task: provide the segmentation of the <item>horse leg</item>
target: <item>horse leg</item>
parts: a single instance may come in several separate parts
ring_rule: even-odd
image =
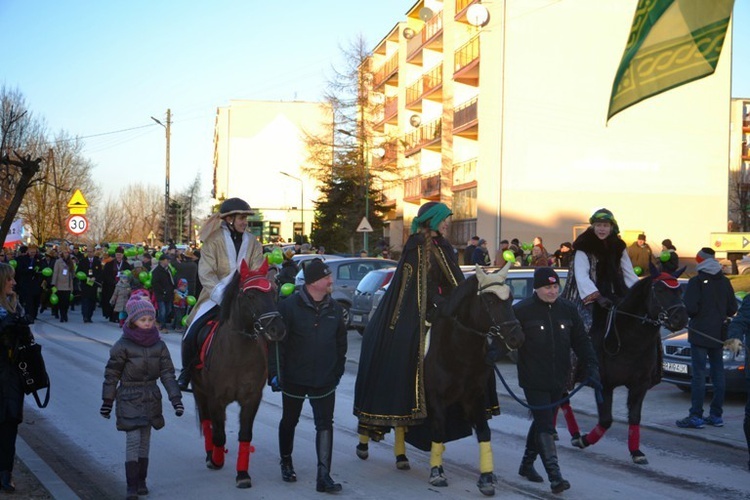
[[[359,434],[359,442],[356,447],[356,453],[357,457],[363,460],[367,460],[369,456],[369,443],[370,437],[364,434]]]
[[[208,468],[212,468],[210,462],[214,447],[213,442],[213,436],[211,420],[205,419],[201,421],[202,432],[204,439],[204,446],[206,453],[206,464]]]
[[[211,456],[207,465],[208,468],[217,470],[222,468],[224,465],[226,451],[225,447],[226,442],[225,425],[225,421],[226,415],[224,409],[217,412],[215,408],[211,413],[211,419],[213,438],[213,448]]]
[[[643,403],[647,390],[647,386],[643,385],[638,387],[629,388],[627,401],[628,413],[628,448],[634,463],[641,465],[647,465],[648,461],[645,455],[640,449],[640,423]]]
[[[405,454],[405,434],[406,428],[403,426],[396,426],[394,429],[395,438],[394,445],[394,454],[396,458],[396,467],[400,470],[410,470],[410,464]]]
[[[603,401],[597,404],[598,418],[598,422],[594,429],[588,433],[578,438],[572,438],[570,443],[574,446],[582,449],[597,443],[611,426],[613,421],[612,413],[613,393],[614,387],[605,386],[602,390]]]
[[[434,403],[441,400],[441,395],[437,394],[428,394],[428,413],[432,419],[430,427],[432,440],[431,445],[430,469],[429,483],[434,486],[439,487],[444,487],[448,486],[447,476],[445,476],[442,464],[442,455],[445,450],[444,442],[445,438],[446,410],[442,405],[435,405]],[[433,401],[431,406],[429,401]]]
[[[430,484],[437,487],[445,487],[449,485],[442,466],[442,455],[445,450],[445,445],[441,442],[437,442],[433,441],[431,444],[431,451],[430,464],[431,468],[429,480]]]
[[[477,485],[481,493],[487,496],[494,496],[497,479],[493,473],[494,467],[491,445],[491,432],[487,420],[483,417],[475,423],[475,429],[477,438],[479,445],[479,462],[480,474]]]
[[[258,396],[258,403],[251,402],[250,404],[245,404],[241,405],[240,418],[239,445],[237,459],[237,467],[236,484],[237,488],[250,488],[252,485],[251,478],[248,472],[249,468],[250,454],[255,451],[254,447],[251,445],[253,424],[258,407],[260,398]]]
[[[577,422],[576,418],[569,401],[567,401],[558,407],[562,412],[569,432],[572,439],[576,439],[580,437],[580,429]]]

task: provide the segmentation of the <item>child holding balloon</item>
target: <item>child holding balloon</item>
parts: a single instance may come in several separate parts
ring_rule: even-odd
[[[174,290],[173,311],[173,320],[172,327],[173,329],[182,331],[182,319],[186,313],[187,307],[188,287],[188,283],[186,279],[183,278],[178,280],[176,289]]]

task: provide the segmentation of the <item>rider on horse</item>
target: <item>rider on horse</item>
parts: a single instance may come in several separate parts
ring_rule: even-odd
[[[259,268],[263,260],[262,246],[253,234],[247,230],[247,217],[254,214],[248,203],[239,198],[229,198],[220,205],[219,212],[211,217],[204,226],[201,232],[202,247],[198,273],[202,288],[200,295],[188,319],[188,327],[182,342],[182,369],[178,381],[181,390],[187,391],[192,376],[191,371],[196,362],[199,349],[197,334],[208,321],[218,317],[220,304],[227,284],[233,277],[243,258],[252,270]]]

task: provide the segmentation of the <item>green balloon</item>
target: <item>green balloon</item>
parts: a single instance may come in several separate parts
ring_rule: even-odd
[[[42,274],[46,277],[48,277],[52,276],[53,272],[52,268],[46,267],[42,270]]]
[[[144,254],[145,251],[144,248],[139,246],[138,248],[137,246],[137,254],[140,255]]]
[[[9,265],[15,269],[16,267],[17,269],[17,261],[15,259],[11,259],[8,263],[9,263]]]
[[[270,254],[269,263],[274,264],[282,264],[284,259],[282,250],[278,247],[275,247]]]
[[[523,243],[522,245],[522,249],[526,251],[530,251],[533,247],[533,244],[531,243]]]
[[[168,268],[173,276],[176,276],[176,272],[177,272],[176,268],[171,264],[169,264]]]
[[[639,266],[635,266],[633,269],[633,270],[637,276],[641,276],[643,272],[642,268]]]
[[[281,294],[282,296],[286,296],[291,295],[294,291],[296,286],[292,283],[286,283],[282,285],[281,290]]]
[[[511,262],[512,263],[516,261],[514,252],[510,250],[505,250],[502,254],[503,259],[507,262]]]
[[[110,255],[114,255],[116,250],[116,247],[114,246],[109,246],[107,252]]]
[[[181,325],[186,327],[187,323],[188,316],[183,316],[181,320]]]
[[[747,296],[748,292],[744,291],[737,291],[736,293],[735,291],[735,296],[739,299],[743,299]]]
[[[131,275],[132,277],[132,271],[130,270],[124,270],[123,272],[122,270],[122,275],[130,277]]]
[[[50,295],[49,300],[50,304],[55,305],[59,303],[59,298],[57,294],[54,293]]]
[[[161,257],[163,252],[159,251],[155,253],[154,258],[158,261]]]
[[[87,276],[85,272],[81,271],[78,271],[76,274],[76,278],[80,280],[81,281],[85,280]]]
[[[129,247],[131,248],[127,248],[124,253],[126,257],[134,257],[137,255],[137,251],[135,247]]]
[[[144,271],[141,271],[138,276],[139,281],[140,281],[143,283],[149,279],[149,275],[148,272]]]
[[[665,251],[667,250],[661,252],[660,257],[659,257],[661,262],[665,262],[669,261],[671,256],[669,251]]]
[[[50,290],[52,294],[56,294],[57,293],[57,289],[54,285]]]
[[[150,279],[148,279],[142,282],[144,288],[149,289],[151,288],[152,284]]]
[[[190,295],[189,294],[186,298],[186,302],[189,306],[193,306],[196,304],[197,300],[194,296]]]

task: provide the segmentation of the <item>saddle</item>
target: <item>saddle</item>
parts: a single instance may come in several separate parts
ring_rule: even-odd
[[[211,348],[214,337],[219,325],[219,321],[215,319],[208,319],[205,324],[201,325],[198,331],[196,341],[199,348],[199,355],[198,360],[195,366],[195,369],[201,369],[205,367],[206,360]]]

